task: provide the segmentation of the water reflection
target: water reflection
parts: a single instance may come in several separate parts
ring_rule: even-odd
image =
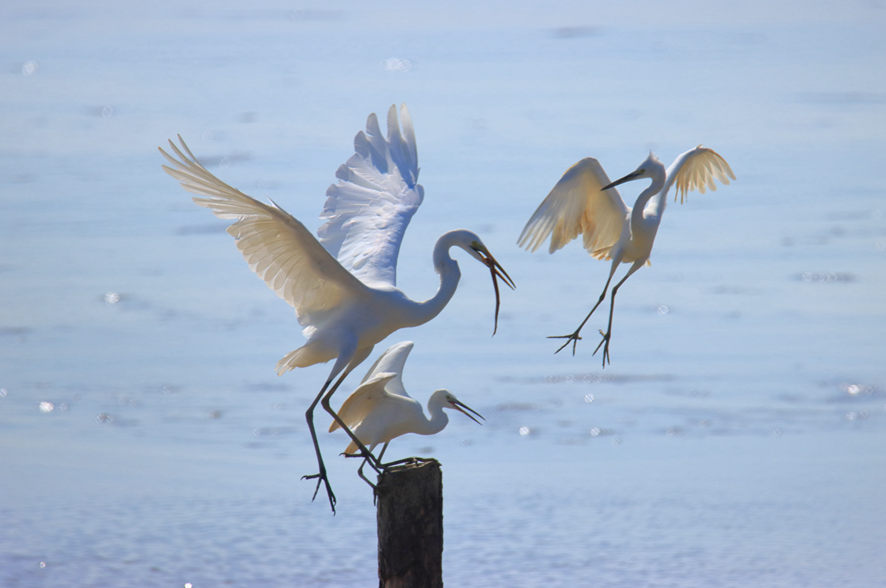
[[[855,281],[855,275],[845,272],[803,272],[797,276],[803,283],[823,283],[827,284],[842,283],[847,283]]]

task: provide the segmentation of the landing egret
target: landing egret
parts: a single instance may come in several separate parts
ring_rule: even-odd
[[[168,141],[177,159],[159,149],[174,168],[162,167],[188,191],[204,197],[193,198],[196,204],[210,209],[219,218],[236,220],[228,229],[252,270],[279,296],[293,306],[307,343],[284,356],[277,364],[278,376],[291,369],[336,360],[328,377],[306,413],[320,472],[304,478],[317,478],[314,499],[323,481],[334,514],[335,499],[321,454],[313,422],[313,412],[318,402],[343,426],[328,401],[350,372],[370,355],[374,345],[398,329],[422,325],[438,315],[454,295],[461,273],[448,251],[457,246],[490,269],[496,294],[496,329],[499,303],[497,276],[513,289],[514,283],[475,233],[462,229],[444,233],[435,244],[432,257],[435,270],[441,277],[437,294],[422,303],[411,300],[396,287],[396,262],[404,231],[423,199],[424,191],[417,181],[419,171],[414,130],[405,104],[400,111],[403,124],[402,135],[394,105],[387,114],[388,139],[383,138],[375,113],[368,116],[366,132],[359,131],[354,140],[355,154],[335,172],[339,182],[329,187],[322,217],[326,222],[318,229],[319,241],[304,225],[273,202],[263,204],[216,178],[199,163],[179,135],[180,148]],[[357,445],[374,466],[374,458],[358,441]],[[357,437],[344,427],[354,441]]]
[[[377,459],[380,462],[391,440],[408,433],[431,435],[441,432],[448,424],[448,416],[443,412],[443,408],[456,410],[479,422],[471,413],[485,420],[480,414],[458,400],[454,394],[444,389],[435,390],[427,404],[430,420],[425,416],[421,404],[409,396],[403,385],[402,378],[405,362],[414,344],[407,341],[393,345],[381,356],[369,370],[359,386],[345,401],[337,412],[340,418],[369,450],[373,451],[378,444],[385,443]],[[359,446],[352,441],[345,451],[345,455],[355,454]],[[341,425],[334,419],[328,432],[336,431]],[[365,459],[358,471],[359,476],[371,484],[362,474]]]
[[[613,260],[603,292],[591,311],[572,334],[552,337],[567,339],[556,354],[572,342],[574,355],[581,330],[605,297],[611,280],[620,263],[633,264],[612,290],[608,328],[593,354],[603,346],[603,368],[608,362],[615,294],[624,281],[644,265],[648,265],[653,243],[665,208],[668,191],[674,183],[682,205],[686,192],[696,189],[703,194],[706,188],[717,190],[714,178],[726,184],[735,177],[727,162],[715,151],[699,146],[677,157],[667,170],[653,153],[634,171],[613,183],[595,158],[582,159],[566,171],[526,224],[518,240],[518,245],[534,252],[551,235],[549,252],[553,253],[583,233],[584,248],[596,259]],[[615,187],[623,183],[644,178],[652,179],[651,183],[637,198],[633,208],[628,208]]]

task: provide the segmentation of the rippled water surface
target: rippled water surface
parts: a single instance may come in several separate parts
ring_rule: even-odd
[[[405,372],[406,387],[423,402],[435,388],[447,387],[488,419],[482,428],[457,415],[439,436],[400,438],[387,456],[428,455],[443,463],[445,511],[444,581],[451,586],[874,587],[885,577],[886,515],[881,493],[886,481],[886,225],[882,165],[886,124],[886,8],[876,3],[684,3],[655,3],[421,4],[153,3],[140,9],[100,2],[8,2],[0,8],[0,424],[0,586],[351,586],[376,584],[375,514],[370,491],[354,474],[357,465],[336,456],[347,444],[342,433],[321,436],[340,506],[336,517],[302,477],[316,468],[303,412],[329,372],[326,365],[275,376],[274,363],[303,341],[291,309],[252,275],[224,228],[161,171],[157,146],[180,133],[214,174],[256,197],[269,197],[316,230],[324,193],[369,113],[406,101],[414,119],[426,198],[403,243],[398,285],[414,299],[428,298],[437,286],[429,255],[438,235],[456,226],[476,230],[519,286],[504,294],[498,334],[491,339],[493,300],[487,272],[462,255],[460,290],[437,321],[394,335],[375,350],[408,338],[416,343]],[[651,261],[619,290],[609,367],[592,354],[608,306],[592,318],[574,357],[544,337],[572,331],[599,295],[609,269],[573,244],[554,255],[521,251],[514,245],[525,221],[567,167],[584,156],[596,156],[613,178],[627,174],[653,149],[666,162],[700,142],[726,157],[739,180],[667,209]],[[643,187],[628,184],[621,194],[632,201]]]

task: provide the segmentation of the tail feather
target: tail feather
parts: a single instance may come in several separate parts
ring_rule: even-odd
[[[276,369],[278,376],[282,376],[286,372],[298,367],[307,367],[317,362],[315,361],[311,361],[308,356],[305,346],[292,351],[284,356],[276,365]]]

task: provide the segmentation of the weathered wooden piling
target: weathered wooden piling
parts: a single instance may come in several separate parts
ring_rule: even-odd
[[[439,462],[432,459],[392,466],[379,476],[377,488],[378,559],[380,588],[442,588],[443,517],[442,504],[442,474]]]

